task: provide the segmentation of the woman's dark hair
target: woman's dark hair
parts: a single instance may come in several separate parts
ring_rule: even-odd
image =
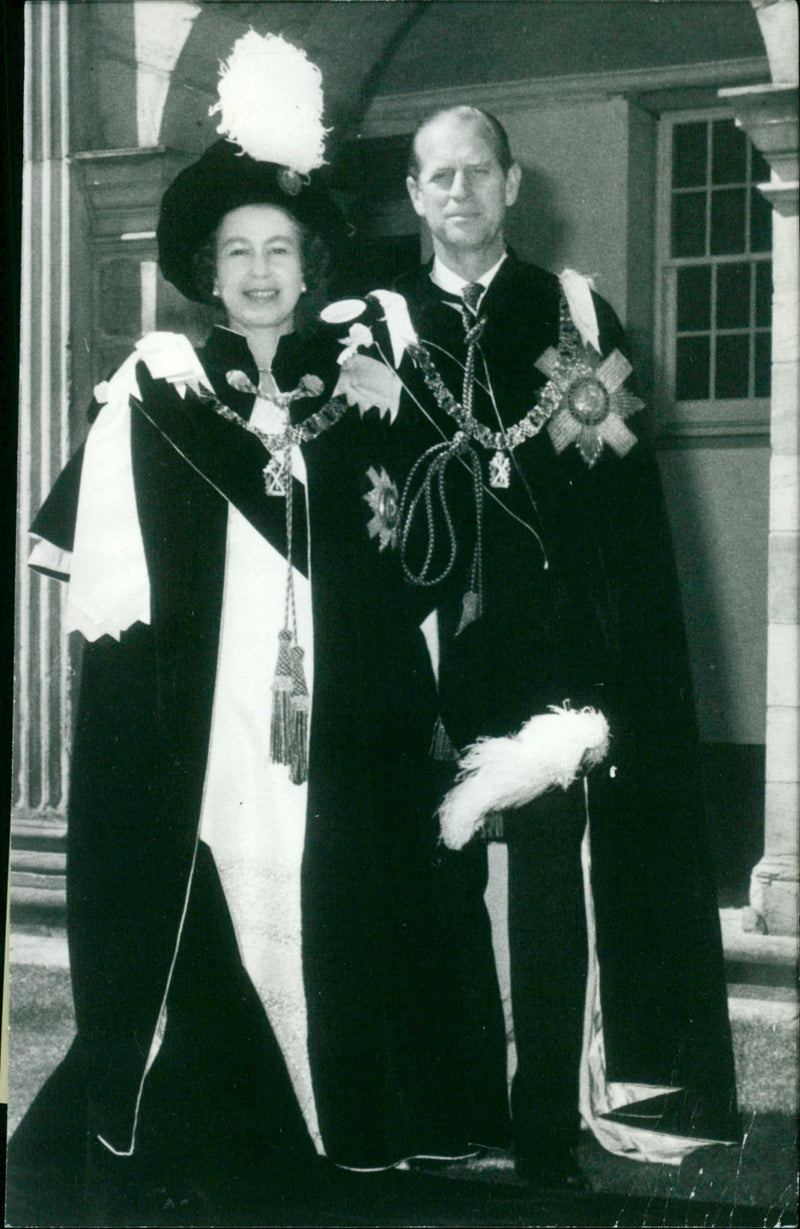
[[[328,283],[331,275],[331,260],[328,248],[324,241],[287,212],[300,237],[300,258],[306,289],[300,297],[295,310],[295,327],[298,332],[307,332],[327,302]],[[209,305],[217,307],[221,305],[213,290],[216,279],[216,249],[217,227],[206,239],[192,257],[192,268],[195,286],[203,301]]]

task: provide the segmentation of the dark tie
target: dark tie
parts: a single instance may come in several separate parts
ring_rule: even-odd
[[[436,285],[436,297],[437,301],[451,305],[459,309],[463,309],[464,302],[461,296],[449,292]]]
[[[462,289],[461,296],[464,303],[473,316],[477,316],[478,310],[478,304],[485,288],[481,283],[477,282],[467,283]]]

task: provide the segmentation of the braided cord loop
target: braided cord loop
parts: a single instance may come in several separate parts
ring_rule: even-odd
[[[449,462],[464,452],[469,454],[473,473],[477,459],[463,432],[457,432],[451,440],[434,445],[418,458],[408,475],[400,501],[399,518],[402,527],[401,538],[401,563],[407,579],[416,585],[433,586],[445,579],[454,565],[457,554],[457,543],[454,526],[446,498],[445,475]],[[427,544],[424,562],[415,574],[408,562],[408,542],[417,509],[423,499],[426,514]],[[439,574],[431,578],[429,570],[435,547],[434,485],[438,498],[449,539],[449,559]],[[411,494],[417,472],[427,464],[427,468],[416,492]]]
[[[469,467],[472,480],[476,522],[475,543],[470,571],[470,592],[474,597],[477,612],[482,605],[483,487],[480,459],[466,435],[459,430],[450,441],[434,445],[418,458],[408,475],[400,501],[399,519],[401,524],[400,559],[405,576],[413,585],[431,587],[443,582],[452,571],[456,561],[458,548],[454,523],[447,499],[446,474],[448,465],[455,459],[463,459]],[[424,561],[416,572],[410,565],[408,559],[408,543],[415,517],[421,504],[425,510],[427,541]],[[436,575],[429,574],[436,543],[435,512],[434,498],[438,499],[446,529],[449,551],[447,560]],[[414,491],[415,480],[421,467],[426,467],[422,480]]]

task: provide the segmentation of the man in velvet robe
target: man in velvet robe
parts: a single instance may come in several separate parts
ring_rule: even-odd
[[[418,521],[405,529],[409,571],[419,577],[429,548],[428,575],[448,573],[434,593],[438,606],[440,744],[452,758],[478,737],[506,737],[550,705],[595,706],[609,719],[612,746],[604,764],[565,792],[557,789],[504,817],[508,852],[508,913],[514,1029],[518,1062],[511,1099],[517,1168],[540,1183],[572,1179],[579,1120],[579,1078],[587,978],[587,904],[580,845],[588,816],[591,851],[590,892],[602,1004],[602,1030],[608,1085],[643,1085],[612,1118],[674,1138],[732,1140],[737,1134],[735,1088],[718,915],[703,828],[697,733],[676,573],[657,468],[639,403],[614,374],[574,410],[565,392],[571,354],[595,355],[595,365],[612,354],[620,374],[628,373],[623,333],[611,308],[576,275],[557,276],[519,260],[503,241],[504,214],[516,200],[521,174],[497,119],[470,106],[436,112],[416,130],[407,185],[415,209],[431,230],[435,259],[397,282],[446,393],[410,363],[405,378],[416,402],[417,456],[440,447],[465,425],[458,415],[470,398],[467,436],[483,480],[483,511],[478,517],[470,468],[454,457],[446,470],[444,509],[436,501],[427,533]],[[535,406],[550,379],[549,421],[534,425]],[[486,856],[475,840],[463,852],[474,864]],[[455,532],[458,554],[450,567],[448,518]],[[464,598],[479,586],[478,618]],[[593,347],[575,328],[575,318],[589,332],[596,327]],[[464,376],[474,329],[473,374]],[[513,427],[526,422],[534,428],[520,440]],[[473,893],[486,881],[472,867]]]

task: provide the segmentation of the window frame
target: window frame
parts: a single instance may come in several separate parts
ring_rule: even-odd
[[[693,256],[673,257],[671,252],[672,186],[672,155],[674,129],[680,124],[736,119],[731,110],[720,105],[661,112],[658,118],[656,159],[655,322],[660,369],[655,402],[656,424],[660,436],[725,436],[764,435],[769,433],[770,413],[770,397],[721,398],[677,400],[676,395],[677,283],[676,269],[706,263],[709,268],[723,264],[763,263],[772,261],[772,244],[768,252],[754,254],[749,252],[702,257]],[[712,294],[710,337],[713,345],[718,331],[714,315],[714,299]],[[751,317],[750,330],[756,328]]]

